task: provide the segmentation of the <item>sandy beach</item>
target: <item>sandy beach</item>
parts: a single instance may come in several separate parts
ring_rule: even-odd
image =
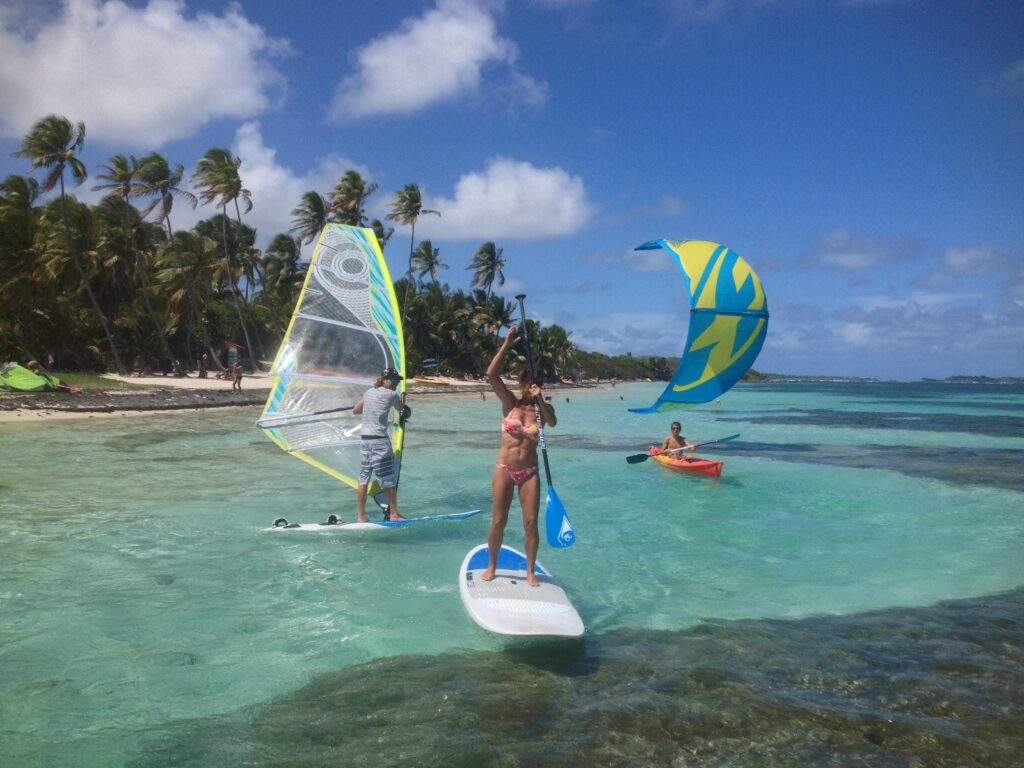
[[[108,374],[103,377],[117,383],[133,385],[142,389],[86,390],[78,394],[64,393],[40,393],[9,394],[0,398],[0,423],[59,421],[88,418],[136,416],[169,412],[198,412],[213,408],[261,407],[269,395],[271,378],[268,374],[258,373],[244,377],[241,392],[232,391],[230,381],[189,377],[130,377]],[[485,382],[436,376],[411,378],[408,394],[411,398],[490,395],[490,385]],[[550,390],[603,388],[604,384],[578,385],[561,384],[549,386]],[[514,381],[506,380],[507,386],[516,387]]]

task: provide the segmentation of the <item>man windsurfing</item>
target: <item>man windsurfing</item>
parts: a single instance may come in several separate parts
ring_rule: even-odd
[[[397,500],[397,475],[392,444],[388,432],[389,415],[392,408],[398,411],[402,420],[407,420],[412,410],[402,404],[401,395],[396,391],[398,384],[403,378],[395,369],[389,367],[382,372],[374,387],[366,391],[361,399],[353,406],[352,413],[362,417],[360,456],[361,464],[357,492],[357,523],[369,522],[365,509],[368,486],[372,476],[376,476],[387,495],[388,507],[385,513],[386,519],[393,521],[405,520],[398,511]]]

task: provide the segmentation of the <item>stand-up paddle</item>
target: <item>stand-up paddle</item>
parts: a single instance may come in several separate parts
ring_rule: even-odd
[[[543,416],[539,404],[534,403],[535,414],[539,425],[539,443],[542,455],[547,485],[547,492],[545,512],[545,531],[548,544],[554,548],[564,548],[575,544],[576,535],[562,503],[553,487],[546,445]],[[525,293],[515,296],[520,308],[524,338],[530,374],[536,384],[536,371],[532,354],[529,331],[524,307]]]
[[[741,435],[737,433],[729,436],[713,440],[705,441],[694,445],[688,448],[671,449],[662,453],[673,453],[687,450],[691,450],[708,445],[730,441],[737,438]],[[648,453],[632,454],[626,457],[627,463],[634,464],[640,463],[648,460],[652,456]]]

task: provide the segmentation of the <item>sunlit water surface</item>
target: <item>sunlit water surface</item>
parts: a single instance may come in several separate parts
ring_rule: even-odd
[[[196,764],[430,763],[440,752],[425,738],[392,754],[349,729],[323,753],[297,750],[295,731],[278,739],[252,731],[285,696],[306,719],[325,715],[303,707],[313,689],[322,710],[326,685],[340,714],[348,695],[365,703],[367,685],[404,719],[413,700],[458,683],[475,663],[508,669],[488,689],[497,698],[520,695],[517,669],[542,667],[548,653],[488,635],[469,622],[458,597],[457,570],[465,551],[485,538],[488,516],[379,534],[281,534],[262,531],[278,515],[307,522],[354,514],[352,492],[277,449],[253,427],[256,410],[235,410],[42,424],[0,425],[0,758],[3,765]],[[639,658],[685,646],[692,650],[673,669],[701,663],[686,641],[724,620],[794,619],[825,614],[848,614],[986,595],[1024,585],[1024,392],[1003,387],[862,384],[742,386],[710,406],[641,418],[624,409],[652,401],[657,384],[554,395],[560,422],[550,439],[554,483],[576,526],[579,543],[565,551],[541,551],[541,560],[567,587],[588,627],[588,645],[542,673],[567,685],[596,685],[543,695],[608,696],[606,706],[643,707],[665,692],[627,694],[615,687],[636,672],[612,663],[632,647]],[[487,507],[500,416],[495,399],[476,395],[415,401],[401,488],[402,508],[407,517]],[[623,458],[664,435],[675,417],[692,440],[742,433],[715,453],[727,463],[720,481],[682,476],[648,462],[629,466]],[[447,764],[479,764],[481,744],[511,738],[477,715],[446,723]],[[585,759],[616,765],[680,757],[687,748],[654,730],[647,753],[594,747]],[[820,650],[818,675],[840,674],[833,652],[851,643],[839,626],[816,621],[812,646]],[[585,756],[578,743],[544,732],[552,764]],[[769,630],[757,630],[730,667],[756,669],[765,655],[755,650]],[[222,718],[247,736],[211,763]],[[798,668],[809,648],[779,640],[773,653]],[[531,752],[507,748],[505,765],[531,765]],[[522,529],[513,515],[506,541],[519,546]],[[742,650],[748,637],[732,624],[728,640]],[[901,621],[883,613],[872,626]],[[979,651],[961,647],[964,664]]]

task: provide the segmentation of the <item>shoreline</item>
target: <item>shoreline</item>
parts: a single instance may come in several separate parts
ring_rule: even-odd
[[[228,382],[213,380],[178,380],[174,383],[162,386],[157,390],[89,390],[79,394],[55,393],[14,395],[0,398],[0,424],[19,423],[39,423],[43,421],[65,421],[89,418],[113,418],[177,412],[193,413],[216,409],[249,408],[262,407],[269,396],[270,388],[246,389],[236,393],[223,386]],[[459,382],[455,384],[431,381],[410,386],[407,395],[413,399],[490,394],[490,384],[476,382]],[[551,386],[547,391],[600,390],[609,388],[608,383],[588,385],[557,384]],[[205,386],[194,389],[184,384],[193,381],[203,381]]]

